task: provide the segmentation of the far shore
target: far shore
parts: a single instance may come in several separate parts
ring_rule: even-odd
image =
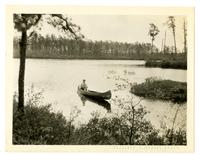
[[[26,59],[52,59],[53,61],[53,59],[57,60],[55,59],[59,60],[63,60],[61,59],[65,60],[69,60],[67,59],[72,60],[139,60],[143,61],[141,60],[145,61],[146,60],[141,58],[141,59],[124,58],[113,58],[107,57],[103,58],[105,57],[100,58],[86,57],[56,57],[58,58],[52,57],[26,57]],[[12,57],[15,59],[19,59],[19,57]]]
[[[171,60],[173,61],[167,60],[162,61],[160,60],[150,60],[140,59],[136,59],[124,57],[117,58],[105,57],[93,58],[95,57],[27,57],[27,59],[41,59],[58,60],[126,60],[145,61],[145,63],[143,64],[137,65],[140,66],[147,67],[151,68],[154,67],[166,69],[180,69],[187,70],[187,62],[183,61],[179,61]],[[19,59],[19,57],[12,57],[15,59]]]

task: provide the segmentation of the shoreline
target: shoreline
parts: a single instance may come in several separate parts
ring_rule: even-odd
[[[180,82],[169,80],[156,79],[152,78],[147,78],[146,81],[140,84],[136,84],[132,86],[130,92],[136,95],[137,96],[143,97],[146,99],[160,100],[171,101],[174,103],[182,104],[187,102],[187,82]]]

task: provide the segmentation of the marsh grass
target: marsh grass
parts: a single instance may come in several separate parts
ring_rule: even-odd
[[[134,94],[145,98],[154,99],[166,100],[178,103],[183,103],[187,101],[187,83],[185,82],[180,82],[169,80],[164,80],[153,78],[147,78],[145,82],[140,84],[135,84],[135,85],[131,87],[131,92]]]
[[[145,64],[146,67],[156,67],[165,68],[180,69],[187,69],[187,61],[182,61],[178,60],[180,61],[174,60],[163,60],[159,61],[155,60],[157,61],[153,60],[147,60]]]

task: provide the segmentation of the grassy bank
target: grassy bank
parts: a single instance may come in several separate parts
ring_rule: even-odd
[[[180,69],[187,69],[187,61],[181,60],[147,60],[145,64],[146,67],[156,67],[165,68]]]
[[[179,54],[172,53],[170,54],[164,54],[164,55],[160,57],[156,57],[156,55],[151,55],[153,56],[147,59],[146,60],[145,66],[148,67],[157,67],[164,68],[181,69],[187,69],[187,54],[185,53],[179,53]]]
[[[151,99],[155,99],[168,100],[174,102],[182,103],[187,101],[187,83],[185,82],[179,82],[168,80],[161,80],[152,78],[148,78],[144,83],[134,85],[131,89],[131,92],[136,95],[139,96]]]
[[[180,129],[175,131],[174,129],[166,129],[166,135],[160,135],[159,130],[155,129],[153,125],[143,117],[147,114],[147,112],[144,107],[141,106],[137,109],[129,104],[128,103],[129,107],[126,107],[126,111],[120,115],[118,114],[112,117],[102,117],[97,113],[93,113],[88,123],[84,124],[80,124],[78,128],[74,125],[74,121],[79,114],[78,110],[73,111],[71,116],[68,118],[64,117],[62,113],[53,112],[50,105],[39,105],[38,98],[33,96],[25,107],[25,112],[22,117],[17,110],[17,103],[14,99],[13,118],[13,144],[18,145],[24,144],[25,145],[29,144],[30,145],[81,145],[186,145],[186,132]],[[126,104],[122,104],[123,106]]]

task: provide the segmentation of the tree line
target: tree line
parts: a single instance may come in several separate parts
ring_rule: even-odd
[[[53,35],[47,35],[45,37],[36,33],[28,40],[28,43],[26,57],[31,58],[84,58],[91,59],[89,58],[102,59],[146,59],[150,57],[152,53],[155,55],[160,55],[173,53],[173,47],[165,46],[165,52],[160,52],[157,47],[149,43],[141,43],[137,42],[133,43],[127,43],[108,41],[93,41],[75,40],[67,38],[61,37],[57,37]],[[14,39],[14,58],[19,57],[19,51],[20,47],[19,44],[19,40],[16,36]]]

